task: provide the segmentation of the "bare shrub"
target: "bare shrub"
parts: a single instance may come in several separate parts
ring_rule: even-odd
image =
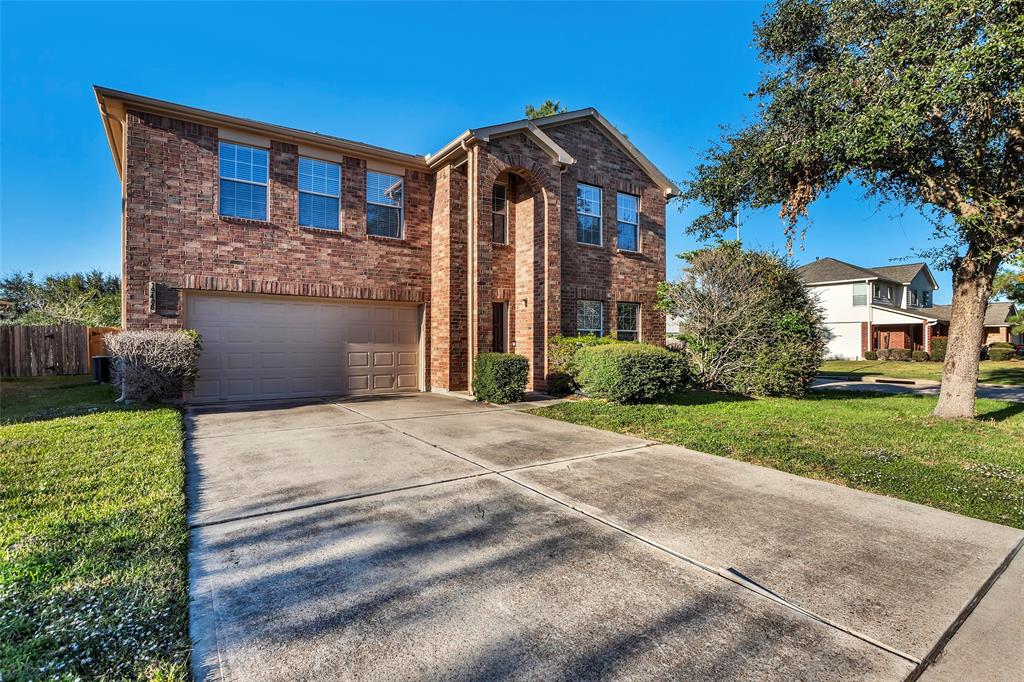
[[[114,383],[121,386],[122,394],[119,400],[129,401],[138,400],[144,401],[174,399],[180,398],[183,391],[191,390],[198,374],[198,360],[201,349],[201,337],[196,331],[189,330],[176,332],[160,331],[127,331],[107,335],[104,340],[113,359]]]

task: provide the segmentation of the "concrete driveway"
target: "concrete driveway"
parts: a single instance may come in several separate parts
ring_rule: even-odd
[[[825,377],[819,377],[812,382],[812,388],[819,390],[863,391],[896,394],[905,394],[939,396],[940,384],[936,382],[898,383],[871,382]],[[977,386],[976,397],[1015,402],[1024,402],[1024,387],[1018,386],[997,386],[989,384]]]
[[[1024,580],[1001,577],[1023,540],[1021,531],[716,457],[440,395],[409,395],[189,412],[188,422],[193,662],[197,678],[223,680],[357,679],[835,679],[903,679],[918,674],[948,639],[977,659],[985,647],[962,639],[955,625],[969,615],[964,633],[990,631],[972,609],[995,621],[1006,642],[1018,636],[984,597],[987,590],[1021,600]],[[1018,672],[1003,645],[990,677]]]

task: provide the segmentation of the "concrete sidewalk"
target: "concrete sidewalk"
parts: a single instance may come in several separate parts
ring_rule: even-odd
[[[188,417],[193,662],[196,678],[230,680],[338,679],[660,678],[713,679],[903,679],[917,673],[1024,537],[1018,530],[708,455],[445,396],[407,396],[191,412]],[[974,613],[989,613],[988,597]]]
[[[910,394],[936,396],[939,394],[940,382],[879,377],[866,377],[862,379],[850,379],[835,377],[820,376],[812,382],[812,389],[862,391],[896,394]],[[988,384],[978,385],[976,397],[1015,402],[1024,402],[1024,387],[1004,386]]]

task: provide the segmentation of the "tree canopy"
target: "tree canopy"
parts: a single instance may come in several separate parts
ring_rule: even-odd
[[[561,105],[560,100],[554,100],[548,99],[537,108],[530,104],[525,106],[524,111],[525,116],[529,119],[536,119],[567,112],[567,108]]]
[[[13,304],[3,310],[1,322],[9,324],[78,324],[90,326],[120,326],[120,279],[115,275],[107,275],[97,269],[90,272],[49,275],[38,281],[32,272],[25,274],[15,272],[0,279],[0,299]]]
[[[706,209],[688,226],[691,232],[708,238],[735,226],[740,209],[779,206],[789,244],[807,226],[808,206],[846,180],[860,183],[868,197],[915,207],[934,222],[938,243],[922,253],[954,272],[953,320],[937,415],[972,416],[984,313],[999,263],[1024,248],[1024,0],[778,0],[769,6],[754,32],[754,43],[766,68],[752,97],[758,102],[757,118],[739,130],[728,130],[708,149],[683,195],[685,200],[698,202]]]

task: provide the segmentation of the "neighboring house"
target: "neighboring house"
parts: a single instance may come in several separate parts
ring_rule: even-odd
[[[1008,342],[1018,344],[1024,343],[1024,335],[1011,333],[1013,325],[1007,320],[1018,312],[1013,302],[989,302],[985,316],[985,333],[983,343],[987,345],[998,342]],[[930,312],[938,319],[936,335],[948,335],[948,330],[951,313],[951,306],[947,305],[934,306]]]
[[[847,359],[863,358],[866,351],[887,348],[898,348],[929,351],[931,337],[938,335],[938,322],[933,304],[933,293],[938,286],[927,265],[922,263],[864,268],[832,258],[822,258],[800,267],[798,271],[808,288],[817,293],[825,312],[825,321],[831,333],[828,349],[828,357]]]
[[[193,399],[202,401],[280,398],[394,390],[466,390],[471,386],[472,358],[484,351],[510,351],[526,356],[531,362],[529,387],[540,390],[546,387],[548,338],[558,334],[596,333],[663,344],[666,317],[655,309],[657,284],[665,278],[665,206],[677,187],[593,108],[466,131],[431,155],[412,155],[338,138],[219,114],[99,87],[95,93],[123,190],[123,318],[126,329],[198,329],[205,343]]]

